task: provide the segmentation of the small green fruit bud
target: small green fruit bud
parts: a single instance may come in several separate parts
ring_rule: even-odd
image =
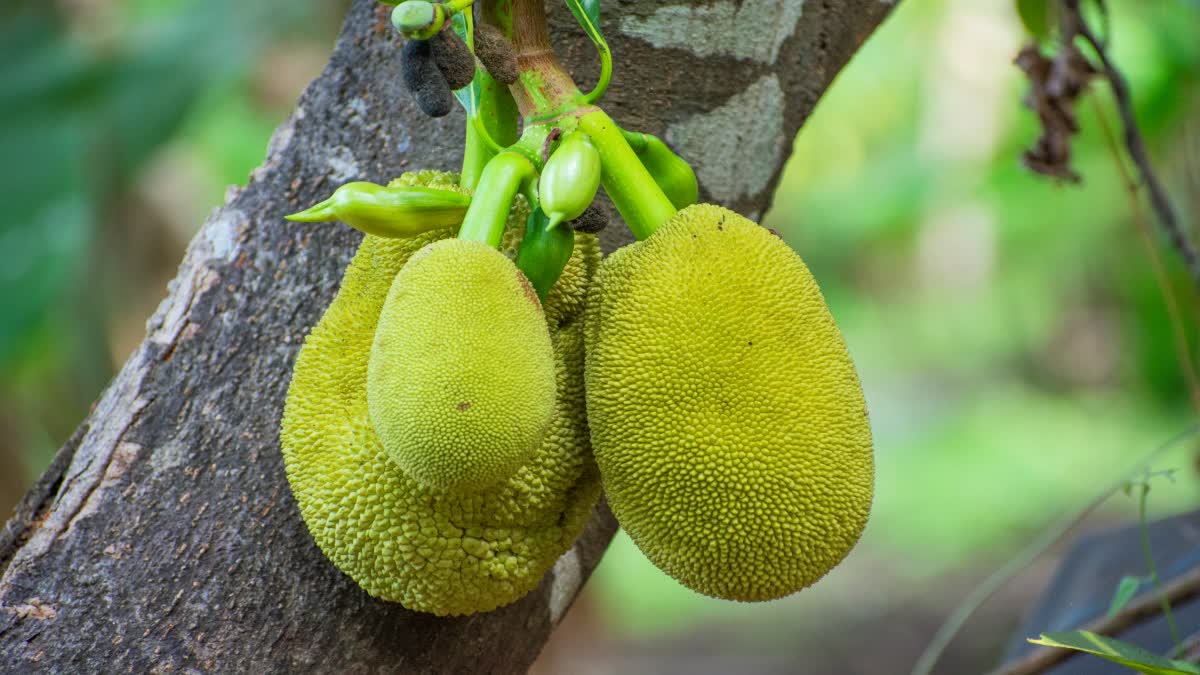
[[[575,131],[565,139],[549,158],[540,177],[539,186],[539,197],[542,209],[550,219],[550,229],[561,223],[578,218],[592,203],[600,184],[602,168],[599,153],[585,133]]]
[[[418,33],[431,27],[437,18],[436,10],[432,3],[421,0],[408,0],[396,6],[391,15],[392,24],[397,30],[406,35]]]

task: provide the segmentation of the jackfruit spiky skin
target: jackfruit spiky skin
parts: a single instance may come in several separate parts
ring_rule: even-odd
[[[798,256],[767,230],[733,212],[710,204],[686,208],[644,241],[623,248],[602,262],[588,301],[586,385],[592,441],[608,501],[621,525],[654,564],[692,590],[729,600],[758,601],[782,597],[812,584],[843,559],[858,539],[867,520],[873,493],[872,443],[864,399],[854,366],[814,279]]]
[[[555,401],[555,369],[549,333],[538,297],[519,269],[504,254],[482,242],[446,238],[423,247],[411,257],[393,281],[377,325],[367,371],[367,396],[370,418],[385,451],[404,472],[422,484],[445,489],[479,490],[508,477],[535,452],[553,416]]]
[[[385,453],[369,420],[366,386],[369,354],[380,315],[394,278],[413,253],[452,232],[445,229],[410,239],[388,239],[366,236],[345,275],[339,293],[298,354],[281,426],[281,443],[288,480],[307,527],[324,555],[371,595],[419,611],[445,616],[485,612],[515,601],[536,587],[543,575],[578,537],[599,497],[599,479],[591,454],[584,405],[582,317],[571,315],[551,327],[557,394],[554,417],[539,449],[512,477],[480,492],[464,493],[422,486],[399,470]],[[395,184],[452,185],[458,177],[434,171],[403,175]],[[566,298],[583,297],[589,277],[579,272],[560,280]],[[514,211],[509,228],[523,228],[527,212]],[[548,296],[545,312],[560,311]],[[582,254],[568,266],[582,270]],[[597,246],[577,239],[577,249]]]

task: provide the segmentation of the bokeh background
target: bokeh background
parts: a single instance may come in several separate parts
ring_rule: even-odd
[[[838,79],[802,131],[765,225],[775,228],[800,252],[818,278],[859,367],[876,437],[878,484],[873,516],[863,540],[846,562],[815,587],[785,600],[759,605],[727,604],[690,593],[653,568],[621,534],[535,668],[539,673],[865,673],[906,671],[943,617],[974,586],[1049,523],[1095,498],[1134,461],[1192,423],[1200,398],[1188,382],[1199,349],[1197,293],[1144,206],[1131,199],[1108,134],[1119,134],[1109,91],[1100,86],[1083,102],[1075,164],[1085,181],[1074,187],[1032,175],[1018,159],[1039,133],[1035,118],[1022,104],[1026,83],[1011,61],[1025,39],[1010,0],[905,0]],[[262,158],[270,134],[326,60],[347,2],[323,0],[10,0],[0,8],[0,442],[0,513],[6,514],[87,412],[88,407],[137,344],[189,241],[229,185],[242,183]],[[1190,233],[1200,240],[1200,3],[1193,0],[1110,0],[1113,53],[1132,83],[1143,131]],[[1060,544],[985,606],[949,655],[956,672],[977,672],[994,663],[1053,569]],[[1153,518],[1193,510],[1199,506],[1195,442],[1186,442],[1155,464],[1179,469],[1174,482],[1157,481],[1149,501]],[[1136,521],[1136,502],[1118,493],[1076,533]]]

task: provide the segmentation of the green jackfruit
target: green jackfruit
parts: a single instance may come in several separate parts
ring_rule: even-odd
[[[555,411],[555,382],[553,352],[542,307],[533,288],[509,258],[482,242],[445,238],[415,252],[395,278],[379,318],[367,370],[367,398],[371,422],[387,454],[405,473],[422,484],[447,489],[478,490],[508,477],[536,451]]]
[[[781,597],[811,585],[844,558],[858,539],[867,520],[873,493],[872,443],[864,399],[853,364],[814,279],[798,256],[772,233],[735,213],[709,204],[686,208],[644,241],[622,248],[602,263],[588,301],[586,387],[593,446],[609,505],[632,539],[654,564],[694,591],[721,598],[753,602]]]
[[[345,275],[339,293],[298,354],[282,422],[281,443],[288,480],[307,527],[324,555],[372,596],[401,603],[409,609],[441,615],[459,615],[488,611],[515,601],[536,587],[543,575],[579,536],[599,496],[599,478],[591,455],[584,409],[582,319],[563,307],[578,307],[590,276],[584,262],[597,256],[595,237],[577,238],[577,250],[556,289],[547,299],[546,314],[562,317],[551,325],[557,395],[554,417],[538,451],[508,479],[480,492],[464,493],[423,486],[398,469],[384,450],[368,418],[367,387],[368,356],[392,281],[413,253],[453,232],[445,229],[408,239],[385,239],[366,235]],[[431,172],[404,176],[393,184],[454,184],[456,176]],[[509,228],[523,227],[527,213],[515,208]]]

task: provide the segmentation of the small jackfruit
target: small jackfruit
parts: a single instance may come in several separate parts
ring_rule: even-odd
[[[602,263],[587,303],[586,387],[592,440],[607,499],[621,525],[654,564],[694,591],[726,599],[757,601],[782,597],[812,584],[843,559],[858,539],[867,520],[873,493],[872,441],[863,394],[851,359],[814,279],[800,258],[772,233],[736,213],[709,204],[685,208],[644,241],[620,249]]]
[[[443,239],[418,250],[395,277],[379,318],[367,370],[367,398],[371,422],[388,456],[408,475],[422,484],[446,489],[477,490],[508,477],[537,450],[554,413],[555,387],[553,352],[546,322],[536,293],[514,263],[501,252],[475,240]]]
[[[368,417],[367,376],[369,356],[381,313],[394,278],[415,251],[453,232],[441,230],[409,239],[385,239],[366,235],[345,275],[339,293],[298,354],[280,431],[287,477],[305,523],[321,551],[370,595],[435,615],[461,615],[488,611],[515,601],[536,587],[545,573],[578,537],[599,497],[599,477],[591,454],[584,407],[582,318],[578,311],[592,270],[584,263],[598,256],[595,237],[577,237],[577,252],[545,304],[553,344],[557,395],[554,416],[538,450],[510,478],[481,491],[464,493],[423,486],[407,476],[388,458]],[[452,174],[423,172],[400,177],[393,185],[447,185],[457,182]],[[517,208],[506,232],[505,253],[513,256],[527,212]]]

